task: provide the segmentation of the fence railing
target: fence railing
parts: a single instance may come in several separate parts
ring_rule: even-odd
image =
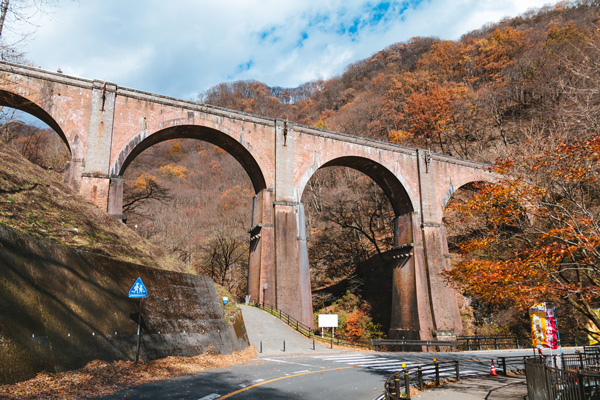
[[[458,342],[457,347],[458,350],[490,350],[532,348],[532,342],[530,337],[509,335],[496,335],[494,336],[458,336],[457,339]],[[561,342],[563,346],[579,346],[585,343],[583,338],[572,337],[570,338],[562,338]]]
[[[583,381],[586,389],[587,397],[568,397],[573,383],[566,381],[571,377],[557,372],[548,380],[544,374],[542,383],[554,383],[560,387],[552,391],[549,397],[530,397],[531,400],[542,400],[565,399],[569,400],[600,399],[600,389],[589,389],[600,380],[600,374],[588,371],[584,373],[580,370],[567,370],[558,368],[559,365],[566,366],[576,361],[583,360],[583,368],[594,367],[595,357],[587,357],[582,353],[564,354],[560,356],[526,356],[498,357],[496,361],[499,368],[499,373],[506,375],[509,371],[526,370],[528,362],[534,362],[538,365],[554,366],[555,369],[569,373],[579,378],[579,382]],[[417,387],[422,391],[426,383],[433,383],[437,386],[440,385],[440,378],[461,380],[460,365],[458,360],[447,360],[407,367],[403,365],[402,369],[389,377],[385,383],[385,399],[391,400],[410,398],[410,387]],[[527,378],[529,383],[531,373],[535,375],[531,378],[539,381],[541,372],[530,368]],[[563,390],[562,385],[570,390]],[[470,360],[461,360],[465,362]],[[578,382],[576,378],[574,382]]]
[[[370,341],[357,339],[350,340],[341,336],[336,337],[328,332],[321,335],[317,331],[294,318],[285,312],[281,310],[266,304],[255,303],[254,306],[266,311],[283,321],[289,326],[310,339],[317,340],[325,344],[341,346],[365,348],[371,350],[371,346]]]
[[[411,399],[410,390],[411,386],[418,386],[422,392],[426,383],[433,382],[436,386],[440,386],[440,375],[447,377],[452,375],[456,380],[460,380],[460,366],[459,361],[443,361],[441,362],[435,361],[432,363],[428,363],[410,367],[405,367],[388,378],[385,383],[385,400]]]
[[[506,357],[502,356],[497,357],[497,364],[500,373],[506,375],[508,371],[523,370],[525,369],[525,361],[533,358],[546,360],[545,362],[564,369],[582,369],[594,371],[600,371],[600,353],[595,353],[591,354],[588,352],[583,353],[577,352],[573,354],[549,355],[541,357],[537,356],[510,356]]]
[[[600,399],[600,373],[578,369],[565,368],[565,363],[560,369],[555,363],[554,366],[547,365],[547,360],[530,358],[525,361],[525,371],[527,380],[528,396],[529,400],[552,400],[556,399],[575,400],[579,400]]]
[[[456,338],[458,342],[457,347],[460,350],[490,350],[495,349],[495,350],[507,348],[515,348],[519,349],[522,347],[530,347],[531,339],[523,337],[504,335],[497,335],[495,336],[460,336]]]
[[[378,352],[382,348],[389,349],[393,351],[399,348],[406,351],[422,351],[424,346],[428,352],[430,347],[432,347],[437,351],[449,349],[452,351],[457,345],[457,341],[429,340],[405,340],[383,339],[371,339],[371,345]]]

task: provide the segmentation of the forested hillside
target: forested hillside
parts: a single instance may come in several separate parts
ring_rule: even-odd
[[[599,4],[593,0],[562,3],[483,27],[454,41],[431,38],[417,38],[390,46],[367,59],[349,66],[344,74],[331,80],[307,83],[296,89],[271,88],[259,82],[237,82],[219,85],[207,91],[200,100],[215,104],[406,145],[466,158],[504,165],[536,165],[532,160],[539,154],[551,154],[562,146],[591,138],[598,132],[600,49]],[[470,208],[464,205],[482,188],[472,185],[455,193],[445,217],[453,260],[456,281],[466,292],[473,308],[465,307],[465,327],[472,332],[487,333],[527,331],[525,304],[514,305],[510,297],[522,296],[515,286],[528,287],[529,295],[520,298],[531,302],[535,293],[559,306],[559,314],[577,319],[566,325],[581,328],[586,318],[592,318],[591,309],[598,307],[597,291],[587,290],[578,295],[591,301],[572,300],[566,293],[573,290],[574,281],[565,270],[574,260],[563,260],[563,268],[546,275],[533,274],[540,283],[535,288],[529,284],[530,274],[510,275],[513,286],[503,285],[498,276],[509,275],[507,270],[482,271],[477,264],[467,262],[471,257],[510,261],[515,265],[513,253],[529,243],[546,243],[539,233],[556,227],[524,226],[523,222],[491,216],[502,207],[483,209],[478,205],[510,200],[518,205],[515,194],[471,200]],[[347,288],[359,300],[346,296],[329,310],[344,310],[355,317],[362,310],[375,317],[374,299],[360,305],[361,298],[368,298],[367,276],[357,266],[370,259],[371,270],[377,271],[377,258],[369,258],[389,248],[392,214],[386,199],[368,178],[353,175],[352,171],[327,169],[311,180],[303,197],[309,216],[311,239],[309,249],[314,289],[343,281],[330,290],[316,292],[315,306],[320,307],[337,299]],[[565,161],[558,158],[552,161],[537,161],[537,170],[502,168],[498,171],[532,176],[545,168],[540,166]],[[597,213],[592,205],[576,204],[577,209],[584,208],[597,219]],[[597,287],[595,278],[586,278],[579,285]],[[490,282],[483,291],[477,289],[482,276]],[[580,154],[588,154],[589,143],[579,143]],[[563,289],[554,292],[540,289],[544,285]],[[593,157],[582,157],[584,165],[594,161]],[[385,318],[378,316],[375,321],[386,326]],[[589,197],[593,192],[589,186],[582,189]],[[548,214],[541,214],[539,220],[548,219]],[[553,199],[543,199],[559,206]],[[547,182],[561,183],[546,177]]]
[[[306,83],[297,88],[273,88],[256,81],[225,82],[206,91],[197,101],[377,139],[504,166],[499,172],[522,172],[505,166],[530,165],[543,173],[547,168],[530,160],[538,154],[553,154],[557,149],[581,139],[581,149],[589,149],[600,124],[600,3],[596,1],[565,2],[485,26],[454,41],[419,37],[394,45],[348,67],[341,77]],[[241,298],[245,293],[252,186],[243,169],[230,155],[210,144],[180,139],[157,144],[140,155],[126,171],[125,211],[131,227],[184,262],[189,270],[208,275]],[[353,170],[335,167],[321,170],[309,181],[301,200],[306,205],[314,307],[340,313],[347,332],[357,337],[387,331],[389,319],[387,291],[377,289],[391,277],[380,256],[391,247],[393,212],[386,197],[371,179]],[[467,206],[481,190],[481,186],[473,185],[457,191],[444,217],[456,272],[472,267],[471,259],[512,260],[523,246],[540,241],[541,227],[524,226],[526,220],[494,219],[483,209],[474,211]],[[509,290],[498,283],[481,292],[468,285],[475,275],[464,274],[452,277],[468,297],[472,307],[464,306],[466,333],[524,333],[526,316],[521,304],[494,301],[493,289]],[[564,292],[554,292],[539,300],[555,300],[563,313],[573,319],[568,328],[581,328],[591,309],[599,307],[596,290],[581,293],[588,303],[572,302]],[[597,201],[590,182],[586,180],[585,197]],[[493,232],[495,247],[476,246],[472,243],[492,243],[489,232]],[[504,201],[518,204],[515,193],[505,196]],[[598,163],[592,154],[584,159],[588,166]],[[597,210],[586,206],[593,221],[597,221]],[[580,284],[595,287],[595,275]],[[589,312],[570,312],[578,304]],[[488,203],[498,205],[499,198],[488,197]],[[562,285],[551,279],[549,285]]]

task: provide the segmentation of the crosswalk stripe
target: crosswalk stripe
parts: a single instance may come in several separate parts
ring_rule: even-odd
[[[368,364],[387,363],[398,363],[398,361],[397,360],[393,360],[382,358],[380,359],[368,360],[360,363],[363,364]],[[409,364],[414,365],[413,363],[406,363],[407,367]]]
[[[433,381],[435,378],[435,370],[433,366],[422,362],[403,362],[396,358],[383,357],[375,355],[353,354],[349,354],[341,356],[339,355],[333,356],[314,356],[312,357],[328,361],[361,367],[373,370],[395,373],[401,371],[405,368],[411,368],[411,379],[415,379],[412,374],[415,372],[413,368],[423,366],[423,378],[427,381]],[[445,379],[455,377],[456,372],[454,366],[440,366],[438,369],[440,379]],[[487,371],[467,370],[461,370],[460,375],[465,377],[468,376],[482,375],[487,373]]]
[[[355,356],[335,357],[331,357],[323,358],[323,360],[329,361],[333,361],[352,360],[358,359],[375,358],[372,356],[367,356],[361,355],[363,356]]]

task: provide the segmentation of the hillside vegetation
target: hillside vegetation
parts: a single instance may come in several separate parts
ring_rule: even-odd
[[[45,170],[27,160],[12,147],[0,141],[0,218],[0,224],[17,230],[24,233],[79,249],[108,256],[120,260],[158,268],[182,270],[183,265],[160,248],[141,237],[128,227],[84,199]]]

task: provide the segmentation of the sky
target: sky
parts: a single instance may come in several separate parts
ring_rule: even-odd
[[[338,0],[55,0],[42,12],[29,12],[25,21],[8,20],[3,35],[9,42],[18,40],[23,32],[32,33],[20,45],[33,65],[53,72],[59,68],[66,74],[86,78],[110,81],[120,86],[188,100],[196,100],[199,94],[220,83],[241,80],[257,80],[270,86],[295,87],[312,80],[327,79],[343,73],[348,65],[368,57],[391,45],[418,36],[436,37],[453,40],[488,23],[515,16],[557,2],[550,0],[416,0],[394,1]]]

